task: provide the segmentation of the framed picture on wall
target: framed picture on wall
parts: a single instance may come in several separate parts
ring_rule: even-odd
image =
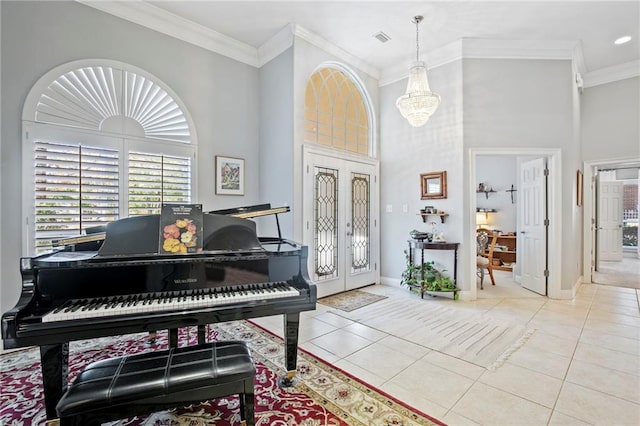
[[[447,198],[447,184],[446,171],[440,171],[438,172],[425,173],[420,175],[421,193],[421,200],[430,199],[436,199]]]
[[[216,183],[215,181],[216,194],[221,195],[244,195],[244,159],[238,158],[219,156],[215,156]]]

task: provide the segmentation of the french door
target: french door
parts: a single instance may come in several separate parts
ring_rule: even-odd
[[[309,260],[308,269],[311,280],[317,285],[318,298],[379,282],[378,258],[379,254],[377,163],[368,159],[358,160],[355,156],[327,153],[314,149],[305,148],[304,154],[303,209],[303,243],[309,247]]]

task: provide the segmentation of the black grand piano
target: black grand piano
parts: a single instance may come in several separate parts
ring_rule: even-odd
[[[299,318],[300,312],[316,309],[316,287],[309,280],[307,272],[307,247],[282,238],[278,229],[278,237],[257,237],[255,222],[247,218],[282,213],[288,211],[288,207],[271,209],[269,204],[207,213],[203,214],[203,250],[197,253],[181,254],[158,254],[160,215],[139,216],[121,219],[108,224],[104,236],[88,235],[56,251],[38,256],[21,258],[22,294],[16,306],[2,315],[2,335],[5,349],[39,345],[47,419],[57,418],[55,407],[67,387],[68,355],[68,341],[141,332],[169,331],[169,345],[177,346],[177,328],[198,325],[198,341],[204,342],[206,324],[284,314],[286,376],[280,380],[284,386],[291,383],[296,371]]]

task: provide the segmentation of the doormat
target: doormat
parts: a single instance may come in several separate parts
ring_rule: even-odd
[[[322,298],[317,300],[318,303],[347,312],[349,312],[387,298],[387,296],[374,294],[359,290],[352,290],[346,292],[337,294]]]

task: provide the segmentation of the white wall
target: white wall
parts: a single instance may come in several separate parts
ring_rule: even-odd
[[[575,213],[575,199],[571,196],[575,191],[575,173],[580,163],[578,142],[575,132],[575,86],[573,82],[573,69],[570,61],[552,60],[469,59],[464,61],[464,149],[479,148],[560,148],[562,152],[562,166],[552,172],[561,174],[562,190],[556,206],[562,218],[561,224],[555,224],[560,231],[562,264],[555,286],[565,290],[570,289],[577,281],[581,259],[580,252],[571,242],[580,237],[575,230],[580,221]],[[470,259],[465,266],[469,268],[473,266]],[[551,239],[558,237],[551,235]]]
[[[582,97],[581,127],[582,131],[582,153],[584,161],[604,160],[622,158],[633,158],[640,159],[640,76],[593,87],[585,88]]]
[[[198,184],[196,199],[207,210],[256,203],[260,198],[257,173],[247,173],[245,180],[246,196],[216,196],[214,189],[214,158],[216,154],[245,158],[247,171],[256,170],[258,166],[258,70],[254,68],[75,2],[2,2],[1,31],[2,44],[1,55],[2,115],[1,144],[2,158],[0,203],[1,207],[2,251],[0,273],[2,285],[0,310],[4,312],[16,304],[21,287],[19,268],[20,244],[10,243],[21,241],[21,140],[21,116],[26,95],[37,80],[50,69],[73,60],[88,58],[100,58],[121,61],[146,70],[172,88],[184,103],[193,119],[199,143],[199,155],[196,169]]]
[[[430,226],[424,223],[418,213],[427,204],[449,213],[444,224],[436,225],[447,241],[461,243],[459,255],[467,242],[463,240],[463,166],[462,143],[462,69],[460,60],[428,71],[429,81],[432,90],[441,95],[442,101],[439,108],[424,126],[417,128],[411,127],[395,106],[396,99],[406,92],[406,79],[380,88],[380,130],[381,244],[381,276],[391,283],[398,283],[405,266],[404,251],[408,248],[409,233],[412,229],[431,230]],[[421,200],[420,173],[447,171],[448,198],[431,200]],[[451,275],[453,271],[453,252],[428,251],[429,259],[442,265]],[[468,283],[461,282],[461,258],[458,262],[458,274],[459,286],[468,287]],[[405,204],[408,212],[402,211]]]
[[[485,183],[492,187],[496,192],[486,194],[479,192],[476,196],[477,208],[494,209],[498,211],[494,213],[487,213],[488,223],[487,228],[492,229],[499,230],[503,232],[516,232],[516,209],[518,181],[517,166],[516,158],[512,156],[478,156],[476,163],[476,181]],[[511,193],[505,191],[511,188],[512,184],[516,190],[513,194],[514,203],[511,200]]]

